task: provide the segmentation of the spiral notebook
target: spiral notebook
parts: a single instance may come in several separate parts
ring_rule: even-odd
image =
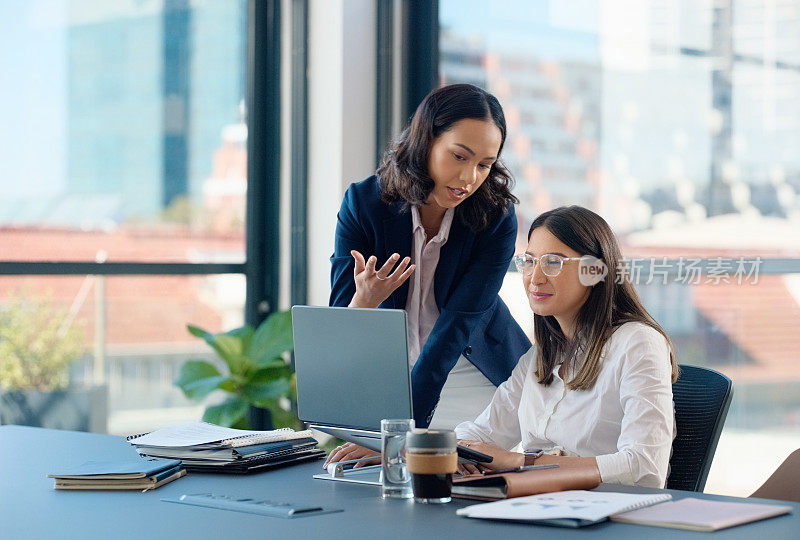
[[[634,494],[577,490],[573,490],[520,497],[471,506],[457,510],[458,515],[474,518],[504,520],[571,527],[580,527],[605,521],[610,515],[648,506],[670,500],[671,494]]]
[[[651,508],[645,508],[622,514],[611,516],[612,521],[662,527],[708,532],[727,528],[785,514],[792,512],[792,506],[785,505],[709,500],[693,498],[685,498],[678,501],[668,503]]]
[[[138,447],[156,447],[167,448],[190,447],[195,450],[206,449],[235,448],[265,443],[307,438],[313,437],[309,430],[297,431],[287,428],[265,431],[242,430],[223,427],[204,422],[186,422],[167,427],[148,433],[129,436],[125,439]]]

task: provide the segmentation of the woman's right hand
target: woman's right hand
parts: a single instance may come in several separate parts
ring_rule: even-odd
[[[399,254],[394,253],[380,269],[376,270],[377,259],[374,255],[365,261],[364,256],[356,250],[351,250],[351,254],[355,260],[354,277],[356,291],[348,307],[376,308],[384,301],[400,286],[405,282],[415,269],[415,265],[409,265],[411,257],[406,257],[394,268],[399,258]]]
[[[353,443],[348,442],[335,448],[328,456],[323,465],[323,469],[327,469],[328,464],[374,456],[376,460],[366,460],[355,464],[353,468],[359,468],[367,465],[380,463],[380,453],[360,446]]]

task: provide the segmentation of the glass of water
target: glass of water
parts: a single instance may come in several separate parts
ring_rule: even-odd
[[[409,473],[406,466],[405,451],[406,434],[414,427],[414,419],[383,419],[381,423],[382,453],[382,496],[394,498],[413,498],[413,493]]]

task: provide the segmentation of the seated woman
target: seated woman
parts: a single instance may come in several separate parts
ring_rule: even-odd
[[[464,422],[455,427],[462,444],[495,457],[491,464],[480,464],[480,468],[493,469],[569,461],[592,468],[601,482],[664,488],[675,430],[671,383],[677,379],[678,370],[669,338],[644,308],[624,270],[618,243],[608,224],[598,215],[582,207],[560,207],[537,216],[529,231],[527,253],[515,257],[534,316],[534,345],[520,360],[509,379],[499,386],[487,408],[473,421]],[[461,473],[477,472],[473,466],[461,466]],[[521,442],[524,454],[510,451]]]

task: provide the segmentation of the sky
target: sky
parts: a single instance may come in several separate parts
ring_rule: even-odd
[[[52,195],[63,189],[66,167],[66,53],[66,0],[3,0],[0,4],[0,115],[3,123],[0,132],[0,163],[4,164],[0,176],[0,198],[29,197],[33,195]]]
[[[549,1],[545,0],[441,0],[439,16],[443,31],[446,27],[457,27],[460,34],[472,33],[485,37],[488,49],[498,51],[520,49],[544,59],[597,61],[599,52],[598,27],[598,0]]]

